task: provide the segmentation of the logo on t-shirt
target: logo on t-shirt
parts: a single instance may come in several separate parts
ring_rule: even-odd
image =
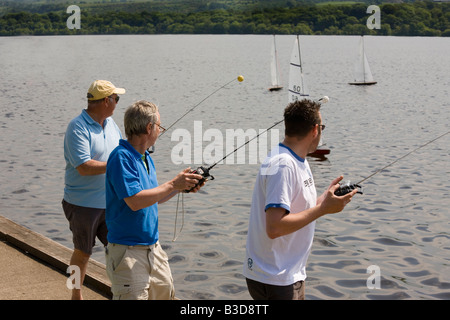
[[[306,187],[310,187],[314,186],[314,183],[312,178],[311,177],[308,179],[304,180],[304,186]]]

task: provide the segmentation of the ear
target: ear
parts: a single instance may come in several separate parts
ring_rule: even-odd
[[[147,134],[148,134],[152,133],[153,125],[150,121],[147,125]]]
[[[313,138],[316,138],[318,136],[319,132],[319,126],[317,123],[313,128],[312,130],[313,134]]]

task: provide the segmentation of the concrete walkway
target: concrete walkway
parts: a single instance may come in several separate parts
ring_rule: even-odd
[[[10,220],[0,216],[0,300],[69,300],[71,296],[71,290],[67,288],[66,283],[69,275],[65,273],[69,265],[72,250],[56,242],[17,224]],[[88,272],[85,279],[85,283],[82,289],[84,300],[105,300],[111,297],[109,280],[106,275],[105,266],[95,260],[91,260],[88,267]]]

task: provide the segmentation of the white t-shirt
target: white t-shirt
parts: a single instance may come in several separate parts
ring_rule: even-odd
[[[278,285],[290,285],[306,278],[306,263],[311,250],[314,235],[315,221],[299,230],[290,234],[273,239],[269,238],[266,232],[266,210],[270,207],[281,207],[291,214],[296,214],[316,205],[317,196],[313,178],[308,162],[297,155],[288,147],[280,143],[278,147],[273,150],[263,163],[258,174],[253,194],[247,239],[246,252],[246,258],[244,262],[243,273],[245,277],[267,284]]]

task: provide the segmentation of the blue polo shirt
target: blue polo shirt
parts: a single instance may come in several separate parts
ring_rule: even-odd
[[[154,163],[147,151],[145,153],[148,168],[148,172],[142,159],[142,155],[138,152],[125,140],[120,140],[119,145],[111,154],[107,162],[106,179],[106,220],[108,231],[108,242],[113,243],[127,245],[151,245],[157,242],[159,237],[158,226],[158,207],[157,203],[148,207],[133,212],[123,199],[134,195],[145,189],[151,189],[158,186]]]
[[[79,174],[76,168],[91,159],[99,161],[106,162],[111,152],[117,147],[122,136],[120,130],[112,118],[110,117],[105,120],[102,126],[90,117],[84,109],[81,114],[75,118],[69,123],[65,134],[64,143],[64,156],[66,164],[65,171],[65,177],[64,200],[72,204],[85,207],[104,209],[106,208],[105,192],[105,174],[87,176],[83,176]]]

